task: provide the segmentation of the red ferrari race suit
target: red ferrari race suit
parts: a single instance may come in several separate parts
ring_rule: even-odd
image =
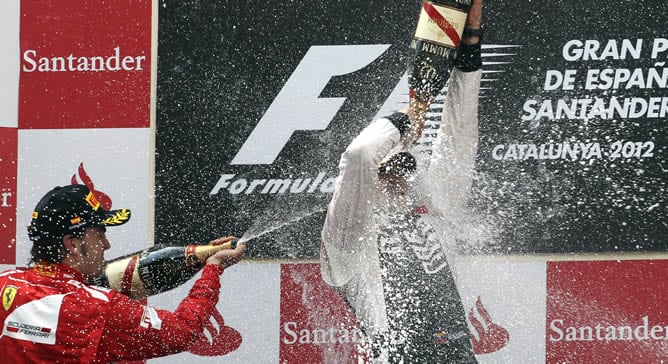
[[[38,263],[34,268],[10,270],[0,273],[0,290],[3,306],[0,312],[2,331],[0,338],[0,351],[6,361],[15,363],[105,363],[121,360],[134,360],[152,358],[185,351],[203,335],[203,327],[215,309],[218,299],[220,286],[219,277],[224,269],[207,264],[198,280],[174,312],[157,309],[132,300],[117,291],[87,285],[80,273],[67,265]]]

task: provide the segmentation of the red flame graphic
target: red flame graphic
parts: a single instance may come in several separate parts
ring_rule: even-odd
[[[509,334],[506,329],[492,322],[491,316],[490,315],[483,305],[479,296],[477,297],[475,308],[484,321],[484,326],[474,314],[473,307],[469,312],[469,320],[479,337],[471,336],[473,347],[475,354],[483,354],[497,351],[506,346],[509,341]]]
[[[112,206],[112,201],[110,197],[101,191],[95,190],[93,181],[92,180],[87,173],[83,165],[83,162],[81,162],[78,168],[78,174],[81,181],[80,183],[77,179],[77,175],[75,173],[71,179],[71,184],[83,184],[89,188],[102,207],[106,210],[110,210]]]
[[[218,327],[217,329],[212,322],[208,320],[205,324],[205,330],[209,332],[210,338],[204,334],[189,350],[190,353],[202,356],[221,356],[237,350],[242,342],[242,336],[237,330],[229,326],[225,326],[223,318],[219,311],[215,311],[212,317],[215,321]]]

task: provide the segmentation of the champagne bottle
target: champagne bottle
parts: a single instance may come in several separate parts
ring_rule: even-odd
[[[441,91],[448,79],[453,66],[452,61],[456,56],[456,50],[459,46],[466,21],[471,4],[471,0],[437,0],[433,1],[423,1],[415,34],[411,46],[414,50],[413,62],[409,71],[410,76],[409,80],[411,99],[423,104],[429,103],[431,98],[436,96]]]
[[[172,289],[186,282],[190,279],[204,267],[207,258],[222,250],[236,248],[238,238],[220,245],[199,245],[193,244],[185,246],[156,245],[146,249],[117,258],[106,262],[101,276],[89,282],[93,285],[114,289],[136,300]]]

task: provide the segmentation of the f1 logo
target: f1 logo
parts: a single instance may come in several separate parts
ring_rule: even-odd
[[[391,45],[343,45],[339,46],[315,46],[311,47],[274,100],[231,162],[232,165],[255,164],[272,164],[294,132],[298,130],[325,130],[344,102],[346,98],[322,98],[318,97],[333,76],[343,75],[354,72],[368,65],[388,49]]]

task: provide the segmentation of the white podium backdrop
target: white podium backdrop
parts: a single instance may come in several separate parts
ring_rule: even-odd
[[[148,247],[157,228],[160,243],[185,243],[227,233],[242,234],[257,217],[289,215],[306,207],[316,211],[329,199],[329,185],[341,149],[376,113],[402,105],[407,44],[415,21],[406,16],[406,2],[361,3],[357,1],[322,3],[327,9],[309,8],[306,3],[245,5],[222,3],[180,3],[127,0],[96,4],[78,0],[10,1],[0,4],[0,269],[25,265],[30,247],[25,230],[37,199],[55,185],[87,183],[109,207],[132,209],[131,223],[108,231],[111,258]],[[506,0],[486,5],[485,81],[481,109],[481,170],[476,180],[475,202],[479,212],[508,216],[503,245],[495,252],[654,251],[647,255],[565,256],[578,262],[563,262],[564,256],[530,256],[464,257],[456,262],[460,288],[479,360],[484,363],[511,362],[658,362],[668,357],[668,315],[662,305],[667,299],[668,258],[665,249],[665,190],[659,162],[666,148],[660,108],[634,120],[597,118],[551,120],[547,109],[536,120],[523,120],[549,99],[633,97],[665,100],[665,87],[601,90],[588,88],[579,77],[573,89],[545,84],[547,76],[571,69],[581,76],[591,69],[654,69],[665,72],[664,23],[667,2],[618,0],[584,8],[577,1],[542,1],[528,7]],[[344,334],[354,333],[355,324],[342,301],[321,281],[316,263],[319,223],[316,215],[253,242],[247,260],[228,270],[221,279],[223,288],[212,330],[222,321],[242,336],[241,347],[225,356],[177,355],[151,361],[257,363],[339,362],[355,349]],[[308,108],[328,98],[341,106],[315,121],[268,115],[263,127],[290,127],[291,134],[272,164],[234,165],[231,161],[271,106],[285,106],[287,91],[308,86],[310,91],[301,107]],[[519,158],[521,145],[562,144],[573,139],[612,148],[616,141],[630,142],[636,150],[652,142],[654,155],[641,158],[632,153],[612,163],[592,149],[576,161],[544,162],[529,153]],[[595,39],[605,47],[615,41],[644,39],[641,53],[624,60],[610,48],[610,58],[567,60],[562,51],[569,41]],[[294,181],[311,177],[314,190],[282,195],[259,190],[233,194],[228,185],[265,179]],[[365,56],[354,49],[386,49],[347,75],[329,74],[337,58],[313,59],[308,57],[342,51],[349,57]],[[154,306],[172,309],[186,293],[187,285],[148,300]],[[307,69],[319,75],[319,84],[307,84],[297,65],[304,59],[324,67]],[[90,69],[96,59],[112,63],[131,57],[134,67]],[[216,333],[201,348],[216,354]],[[160,40],[160,78],[157,73],[156,41]],[[276,148],[277,139],[249,148]],[[526,27],[507,21],[509,13]],[[251,259],[272,256],[270,261]]]

